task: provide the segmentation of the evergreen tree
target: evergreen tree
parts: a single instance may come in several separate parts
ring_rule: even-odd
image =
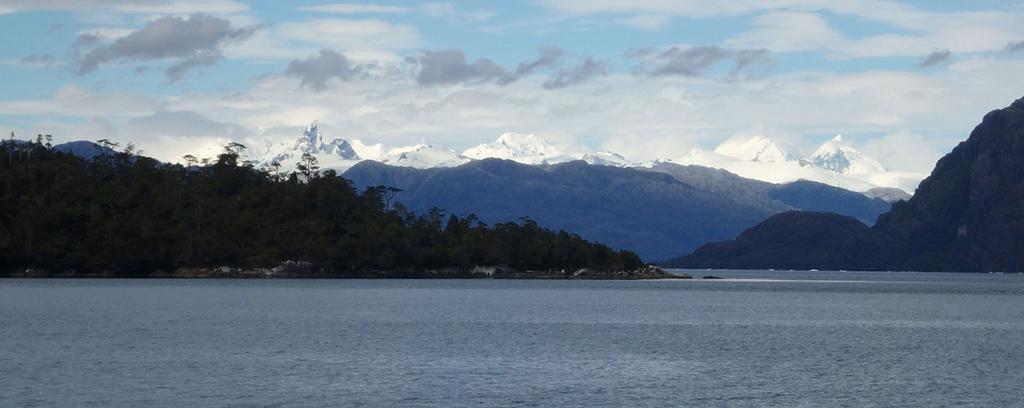
[[[506,266],[514,269],[555,271],[585,268],[610,271],[639,268],[642,264],[635,254],[586,241],[574,233],[548,231],[529,219],[487,226],[474,216],[460,217],[436,208],[417,216],[397,201],[398,189],[382,185],[357,193],[351,183],[330,170],[320,173],[315,158],[303,158],[298,176],[280,177],[238,162],[244,146],[231,144],[212,162],[185,155],[186,166],[169,165],[136,155],[132,143],[116,154],[108,152],[89,161],[33,143],[27,146],[5,143],[0,145],[0,177],[0,275],[27,268],[84,273],[109,271],[117,276],[137,277],[189,267],[269,267],[285,260],[310,261],[322,266],[327,276],[352,276],[371,271],[420,270],[470,267],[474,265]],[[15,160],[19,149],[31,151],[31,160]],[[119,146],[105,139],[100,144],[109,149]]]

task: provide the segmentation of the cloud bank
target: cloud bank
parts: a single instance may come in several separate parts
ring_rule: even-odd
[[[352,78],[360,72],[359,68],[343,55],[335,51],[327,49],[321,49],[318,55],[302,60],[294,60],[290,62],[286,71],[286,75],[297,77],[301,79],[301,86],[310,88],[318,92],[326,89],[328,81],[333,78],[344,81]]]
[[[153,60],[170,59],[176,61],[166,72],[169,79],[178,81],[184,73],[194,67],[212,65],[223,58],[221,47],[229,43],[246,39],[260,28],[255,26],[234,29],[228,20],[202,14],[195,14],[185,18],[174,16],[161,17],[147,24],[142,28],[115,40],[111,44],[93,48],[83,55],[78,64],[78,73],[82,75],[93,72],[103,65],[120,60]],[[80,47],[98,42],[97,35],[83,34],[77,38],[74,47]]]

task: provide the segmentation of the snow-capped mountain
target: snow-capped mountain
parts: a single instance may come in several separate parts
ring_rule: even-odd
[[[744,160],[710,151],[699,149],[694,149],[687,155],[672,162],[683,165],[694,165],[722,169],[746,178],[780,184],[800,180],[806,180],[818,182],[854,191],[864,191],[877,186],[870,183],[814,166],[807,162],[795,158],[787,161],[765,161]]]
[[[321,168],[326,169],[330,168],[339,169],[347,168],[362,160],[355,150],[350,142],[344,139],[336,138],[329,142],[325,142],[318,125],[316,122],[310,124],[302,134],[293,141],[289,142],[266,143],[262,152],[252,158],[257,162],[264,165],[270,165],[277,162],[282,168],[288,171],[293,170],[305,153],[316,157]]]
[[[810,160],[814,165],[837,173],[850,175],[880,173],[887,172],[882,164],[872,159],[865,156],[860,152],[852,147],[844,144],[841,135],[837,135],[835,138],[823,144],[815,151]]]
[[[379,143],[372,145],[368,145],[359,140],[352,140],[351,143],[352,148],[361,159],[370,160],[379,160],[383,158],[384,154],[384,149],[383,144]]]
[[[573,152],[572,153],[563,151],[539,137],[533,134],[504,133],[498,137],[496,141],[480,145],[466,150],[461,154],[466,158],[476,160],[491,158],[505,159],[532,165],[554,164],[577,160],[581,160],[593,165],[599,165],[621,167],[633,167],[638,165],[615,152],[601,151],[593,153]]]
[[[380,161],[383,163],[396,166],[420,168],[447,167],[455,167],[466,163],[471,160],[465,157],[454,150],[438,146],[427,144],[419,144],[415,145],[391,149]]]
[[[802,179],[819,182],[854,191],[862,192],[879,187],[897,188],[912,193],[925,175],[916,173],[887,171],[884,166],[845,143],[840,135],[821,145],[811,157],[804,159],[788,151],[769,138],[759,136],[745,139],[730,139],[711,151],[695,149],[682,158],[670,162],[687,165],[698,165],[726,170],[743,177],[775,183],[785,183]]]
[[[532,134],[504,133],[494,142],[482,144],[464,151],[462,155],[468,158],[476,160],[490,158],[496,158],[510,160],[522,163],[535,165],[544,164],[550,164],[580,159],[571,155],[566,154],[537,136]]]
[[[346,140],[337,138],[328,143],[324,142],[323,137],[319,130],[318,124],[314,121],[306,130],[301,137],[296,140],[292,151],[322,155],[336,156],[342,159],[351,160],[358,160],[359,157],[350,143]],[[281,160],[292,156],[292,152],[286,152],[274,158]]]
[[[605,151],[590,153],[566,153],[536,135],[531,134],[503,133],[494,142],[482,144],[466,150],[462,153],[446,147],[424,143],[387,149],[381,144],[368,145],[357,139],[350,140],[336,138],[327,143],[317,124],[313,123],[295,140],[288,142],[266,143],[264,149],[251,159],[264,166],[279,162],[283,171],[292,171],[303,155],[307,153],[317,158],[320,168],[343,171],[364,160],[371,160],[395,166],[420,168],[455,167],[473,160],[492,158],[504,159],[532,165],[554,164],[576,160],[582,160],[591,164],[622,167],[631,167],[636,165],[618,153]]]
[[[263,150],[251,158],[260,165],[280,164],[282,171],[293,171],[304,153],[309,154],[316,158],[321,169],[345,170],[364,160],[372,160],[395,166],[422,168],[441,167],[453,167],[471,161],[454,150],[430,144],[419,144],[385,150],[382,144],[368,144],[356,139],[350,140],[336,138],[327,143],[316,122],[308,126],[304,132],[293,141],[266,143]]]
[[[723,156],[725,156],[744,161],[750,161],[766,163],[772,163],[798,161],[797,157],[789,152],[772,139],[765,137],[758,136],[749,138],[734,138],[727,140],[714,149],[714,153]]]
[[[636,167],[637,164],[628,160],[620,154],[607,151],[603,151],[595,153],[585,153],[579,159],[593,165],[598,165],[620,167]]]
[[[453,167],[475,160],[490,158],[506,159],[529,165],[544,165],[579,160],[595,165],[623,167],[652,167],[660,162],[702,166],[726,170],[742,177],[774,183],[786,183],[799,180],[815,181],[853,191],[864,192],[877,188],[897,188],[906,192],[913,192],[925,174],[889,171],[877,161],[866,156],[838,136],[824,143],[809,157],[804,158],[792,152],[773,139],[761,136],[729,139],[712,150],[694,149],[684,157],[673,160],[667,159],[640,164],[632,162],[618,153],[607,151],[592,153],[568,153],[533,134],[503,133],[494,142],[477,145],[460,153],[449,148],[425,143],[387,149],[381,144],[368,145],[358,140],[334,139],[327,143],[316,123],[312,123],[297,139],[289,142],[267,143],[263,152],[253,159],[259,163],[268,165],[276,161],[284,171],[292,171],[305,152],[317,158],[321,169],[333,169],[343,171],[364,160],[372,160],[395,166],[420,168]]]

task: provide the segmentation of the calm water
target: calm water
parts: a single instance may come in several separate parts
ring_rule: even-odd
[[[232,281],[0,280],[0,404],[7,406],[483,406],[777,406],[781,407],[856,406],[1024,406],[1024,276],[896,273],[766,273],[718,271],[716,275],[740,279],[717,281],[587,282],[579,281]]]

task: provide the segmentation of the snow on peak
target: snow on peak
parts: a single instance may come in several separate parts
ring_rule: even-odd
[[[362,158],[355,150],[352,143],[344,139],[336,138],[327,143],[320,130],[317,122],[313,122],[306,127],[302,134],[291,141],[267,141],[262,152],[252,158],[256,161],[265,165],[276,163],[288,171],[294,169],[304,154],[308,154],[316,158],[321,169],[342,169],[350,167]],[[366,147],[362,143],[358,143],[362,147]]]
[[[322,141],[322,137],[319,131],[318,125],[318,121],[312,121],[307,127],[303,134],[299,139],[299,141],[304,141],[310,144],[321,143]]]
[[[461,153],[444,147],[423,143],[386,150],[382,144],[369,145],[357,140],[333,139],[327,143],[317,122],[312,122],[295,140],[278,142],[267,142],[262,152],[253,159],[266,165],[276,162],[288,171],[294,168],[304,154],[310,154],[317,158],[321,169],[347,169],[362,160],[376,160],[389,165],[418,168],[455,167],[473,160],[497,158],[533,165],[552,164],[575,160],[582,160],[593,165],[624,167],[652,167],[661,161],[635,163],[614,152],[604,151],[593,153],[567,153],[533,134],[503,133],[493,142],[478,145]],[[728,139],[712,151],[697,149],[673,162],[682,165],[695,165],[723,169],[744,177],[776,183],[783,183],[802,179],[816,181],[856,191],[864,191],[877,187],[894,187],[908,192],[913,191],[924,175],[913,173],[887,171],[879,162],[867,157],[846,143],[842,136],[838,135],[820,146],[811,157],[805,159],[791,153],[771,138],[760,136]]]
[[[620,167],[629,167],[634,166],[637,164],[630,161],[621,155],[617,153],[605,151],[594,153],[586,153],[580,159],[592,165],[598,165]]]
[[[821,145],[814,153],[810,160],[814,165],[837,173],[850,175],[855,174],[864,174],[883,173],[887,170],[877,161],[867,157],[854,148],[843,143],[843,139],[841,135],[837,136]]]
[[[384,152],[383,144],[379,143],[371,145],[368,145],[357,139],[352,139],[351,145],[357,156],[363,159],[374,160],[379,160],[383,158]]]
[[[790,153],[770,138],[759,136],[747,138],[735,138],[727,140],[718,146],[713,152],[717,154],[730,157],[741,160],[770,163],[781,162],[791,162],[800,160],[796,156]]]
[[[359,158],[352,146],[347,140],[337,138],[326,144],[317,124],[314,120],[307,128],[302,135],[296,141],[294,151],[301,153],[308,153],[313,155],[322,154],[337,156],[343,159],[350,160],[358,160]]]
[[[842,175],[822,168],[808,165],[803,161],[797,159],[784,161],[761,161],[740,159],[729,155],[722,154],[717,151],[710,151],[699,149],[693,149],[688,155],[675,161],[682,165],[694,165],[725,170],[742,177],[779,184],[800,180],[809,180],[831,185],[854,191],[864,191],[876,186],[871,183]]]
[[[925,175],[915,173],[887,171],[879,162],[867,157],[846,143],[840,134],[820,146],[810,158],[804,159],[789,153],[770,139],[761,137],[728,140],[713,151],[694,149],[685,157],[678,159],[677,163],[687,165],[697,165],[727,170],[740,176],[774,183],[784,183],[802,179],[820,182],[854,191],[864,191],[878,187],[897,188],[906,192],[913,192]]]
[[[419,144],[391,149],[386,155],[384,155],[381,161],[386,164],[397,166],[420,168],[449,167],[454,167],[464,164],[471,160],[450,149],[428,144]]]
[[[544,164],[572,160],[572,157],[568,157],[555,147],[533,134],[504,133],[494,142],[480,145],[466,150],[462,155],[471,159],[499,158],[529,164]]]

